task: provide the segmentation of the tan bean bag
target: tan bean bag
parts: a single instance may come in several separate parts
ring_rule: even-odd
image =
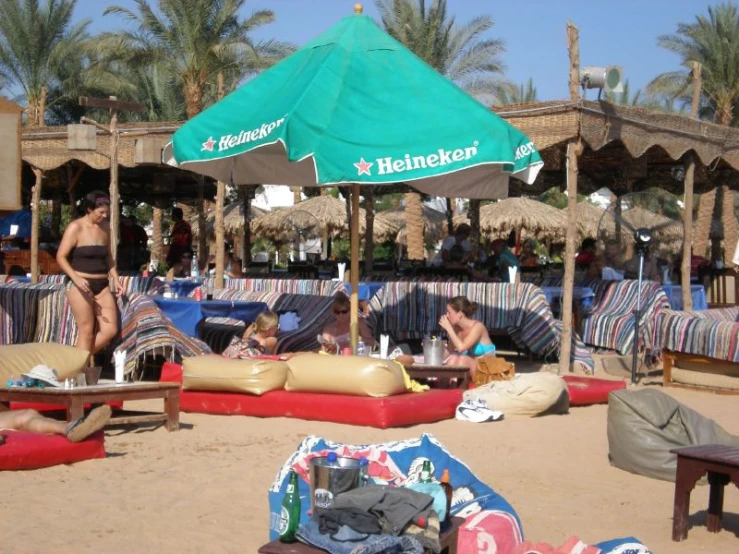
[[[337,356],[318,354],[303,354],[293,358],[286,363],[289,367],[285,389],[289,391],[296,391],[343,394],[360,396],[383,397],[399,394],[406,392],[402,366],[396,362],[368,357],[350,356]]]
[[[87,362],[89,353],[76,347],[54,343],[31,343],[27,344],[7,345],[0,346],[0,385],[4,385],[6,381],[12,377],[20,378],[21,374],[27,372],[37,365],[46,365],[57,370],[59,380],[62,381],[66,378],[75,376],[80,372]]]
[[[465,392],[464,398],[483,398],[490,409],[502,411],[505,416],[516,415],[536,416],[545,414],[558,414],[567,413],[569,406],[569,398],[565,381],[557,375],[544,372],[519,374],[509,381],[495,381]]]
[[[282,361],[255,359],[233,359],[214,354],[183,358],[183,390],[218,391],[244,392],[256,395],[261,395],[271,390],[282,389],[285,385],[287,370],[287,364]]]

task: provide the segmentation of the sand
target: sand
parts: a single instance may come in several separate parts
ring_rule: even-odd
[[[572,409],[569,415],[538,418],[510,418],[502,422],[482,424],[448,421],[403,429],[381,430],[282,418],[268,419],[182,414],[183,429],[172,434],[161,428],[109,429],[106,434],[107,459],[33,471],[0,473],[2,496],[0,504],[0,551],[16,553],[55,552],[95,553],[194,552],[254,553],[268,538],[268,514],[267,489],[281,465],[304,437],[313,433],[338,442],[369,443],[417,436],[424,432],[431,433],[455,455],[467,462],[478,476],[510,501],[522,520],[526,538],[559,544],[574,534],[593,543],[616,537],[635,535],[657,553],[739,553],[739,489],[726,487],[724,531],[709,535],[703,523],[708,500],[708,487],[696,488],[691,501],[691,525],[687,542],[671,542],[673,484],[631,474],[609,466],[607,456],[606,405]],[[738,398],[672,389],[669,394],[707,416],[715,419],[729,431],[739,435]],[[136,406],[154,408],[154,402],[139,402]]]

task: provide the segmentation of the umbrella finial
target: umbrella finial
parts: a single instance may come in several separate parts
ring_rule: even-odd
[[[354,6],[354,13],[358,15],[363,13],[363,5],[360,3],[356,3]]]

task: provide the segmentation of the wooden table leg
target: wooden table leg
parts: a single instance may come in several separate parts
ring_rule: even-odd
[[[688,518],[691,493],[697,482],[705,471],[701,468],[696,466],[692,461],[678,456],[675,485],[675,490],[673,520],[672,540],[678,542],[686,539],[688,532]]]
[[[84,400],[82,396],[76,395],[71,397],[70,403],[67,407],[67,421],[69,422],[74,421],[83,417],[84,415]]]
[[[164,399],[164,410],[167,415],[166,427],[168,431],[177,431],[179,428],[179,414],[180,410],[179,405],[179,389],[168,391]]]
[[[10,402],[8,401],[0,401],[0,412],[7,411],[10,409]]]
[[[721,529],[721,523],[723,511],[724,489],[725,485],[729,483],[730,480],[728,475],[708,471],[708,481],[710,485],[708,514],[707,515],[707,527],[709,532],[718,533]]]

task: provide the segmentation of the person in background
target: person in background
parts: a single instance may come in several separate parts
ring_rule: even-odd
[[[181,251],[180,259],[173,265],[170,268],[166,274],[165,281],[173,281],[177,278],[190,278],[191,276],[193,253],[192,248]]]
[[[575,264],[584,268],[586,268],[595,261],[596,255],[596,240],[593,238],[587,238],[582,241],[580,250],[575,259]]]
[[[326,352],[334,354],[350,346],[350,299],[343,293],[337,293],[334,298],[332,309],[334,316],[334,320],[323,327],[322,334],[321,349]],[[375,339],[366,323],[361,317],[358,322],[358,327],[359,337],[365,344],[368,348],[373,348],[376,343]]]
[[[509,269],[511,267],[518,267],[519,263],[518,259],[508,246],[507,242],[503,239],[496,239],[491,244],[491,248],[494,255],[494,259],[497,264],[496,276],[503,282],[509,282],[510,278]]]
[[[71,442],[79,442],[105,427],[111,416],[112,411],[109,405],[103,405],[94,409],[86,416],[71,422],[62,421],[45,417],[33,409],[15,410],[0,412],[0,429],[22,431],[39,434],[56,434],[64,436]]]
[[[449,255],[451,248],[455,245],[459,245],[464,251],[465,255],[462,261],[465,264],[470,258],[472,250],[468,239],[471,233],[471,227],[464,223],[457,226],[454,235],[447,236],[442,243],[441,248],[434,261],[434,266],[440,266],[449,261]]]
[[[521,252],[518,258],[520,267],[536,267],[538,264],[538,255],[534,252],[535,241],[529,238],[524,241]]]
[[[172,211],[173,227],[170,236],[170,246],[167,258],[167,263],[171,266],[175,265],[178,261],[182,252],[186,250],[192,252],[192,241],[193,237],[191,227],[189,223],[183,219],[183,210],[175,206]]]
[[[441,316],[439,320],[439,326],[447,332],[449,340],[446,365],[468,366],[472,380],[476,369],[476,358],[484,356],[495,356],[495,347],[484,324],[477,320],[473,319],[478,305],[463,296],[451,298],[447,304],[446,314]]]
[[[69,278],[67,285],[67,297],[78,328],[77,347],[87,351],[93,355],[105,348],[118,332],[118,314],[116,302],[111,291],[111,284],[117,296],[121,296],[123,292],[110,246],[110,233],[108,219],[110,212],[110,202],[108,196],[101,192],[91,192],[83,198],[82,205],[86,214],[71,222],[65,230],[57,254],[57,262],[62,270]]]

